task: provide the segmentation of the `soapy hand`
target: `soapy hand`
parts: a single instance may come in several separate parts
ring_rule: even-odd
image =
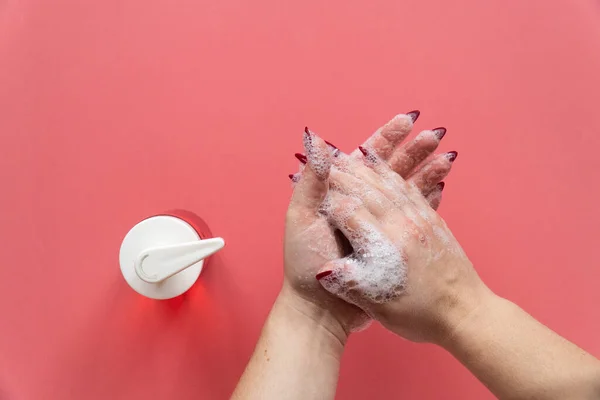
[[[328,262],[315,276],[326,290],[344,300],[359,307],[390,330],[410,340],[440,343],[477,307],[479,298],[488,293],[462,249],[442,219],[430,206],[420,192],[424,185],[429,185],[435,180],[441,165],[452,163],[455,153],[443,154],[417,174],[421,178],[405,180],[397,174],[370,147],[361,147],[363,165],[367,167],[356,174],[357,169],[336,168],[331,171],[330,180],[336,191],[330,191],[321,208],[332,224],[348,238],[354,251],[351,255]]]
[[[305,155],[299,155],[299,159],[306,164],[301,173],[293,176],[295,188],[286,219],[285,254],[285,285],[294,296],[313,305],[319,310],[329,314],[334,325],[332,329],[342,330],[346,333],[362,328],[370,319],[361,309],[326,292],[313,277],[326,262],[340,258],[349,252],[347,239],[328,223],[328,219],[318,212],[330,186],[329,172],[331,166],[334,174],[343,173],[356,179],[370,181],[375,178],[373,171],[364,164],[362,153],[357,150],[349,155],[342,153],[335,147],[327,144],[308,129],[304,135]],[[443,184],[442,180],[449,172],[457,153],[448,153],[429,159],[447,130],[440,128],[424,131],[403,147],[396,147],[410,132],[420,113],[416,111],[406,114],[400,114],[375,132],[364,144],[383,160],[387,160],[390,169],[400,176],[405,177],[415,185],[433,208],[437,208],[441,199]],[[337,179],[331,182],[332,189],[344,192],[344,182]]]

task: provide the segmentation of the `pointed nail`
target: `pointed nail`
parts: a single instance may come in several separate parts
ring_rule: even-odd
[[[309,129],[308,127],[305,127],[303,135],[303,144],[306,151],[309,152],[311,147],[312,147],[312,133]]]
[[[420,115],[420,111],[418,110],[414,110],[407,113],[407,115],[411,118],[413,123],[418,119]]]
[[[458,155],[458,152],[456,151],[453,151],[446,153],[446,157],[447,156],[449,161],[452,162],[454,162]]]
[[[333,272],[330,270],[326,271],[324,271],[317,274],[316,277],[317,280],[320,280],[326,277],[327,276],[328,276]]]
[[[300,153],[295,153],[295,157],[303,164],[306,164],[307,162],[307,157],[304,155]]]
[[[304,130],[305,136],[305,138],[308,143],[310,143],[312,140],[312,133],[307,126]]]
[[[433,129],[433,131],[438,140],[441,140],[445,135],[447,131],[446,128],[442,127],[438,127],[438,128]]]
[[[340,155],[340,151],[337,146],[336,146],[330,142],[324,140],[327,145],[332,148],[332,154],[334,157],[338,157]]]
[[[338,147],[329,142],[325,140],[325,143],[331,147],[335,149],[338,149]]]
[[[440,182],[436,185],[438,190],[441,191],[443,190],[445,186],[445,182],[442,181]]]
[[[369,154],[368,150],[366,149],[362,146],[358,146],[359,149],[366,158]]]

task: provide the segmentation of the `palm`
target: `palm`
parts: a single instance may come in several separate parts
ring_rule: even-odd
[[[289,209],[287,217],[284,248],[285,266],[285,277],[290,286],[306,299],[320,306],[326,307],[334,312],[336,317],[344,326],[348,330],[354,330],[363,325],[369,319],[362,310],[341,300],[337,297],[324,290],[315,278],[318,271],[325,263],[343,256],[342,247],[327,220],[320,215],[315,218],[314,212],[307,211],[304,213],[295,209]]]

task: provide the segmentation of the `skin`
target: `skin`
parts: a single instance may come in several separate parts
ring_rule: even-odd
[[[326,263],[317,276],[325,289],[364,310],[389,330],[409,340],[431,342],[446,348],[498,397],[504,399],[600,399],[600,361],[542,325],[516,305],[492,293],[480,279],[466,255],[440,216],[432,210],[413,182],[407,182],[391,170],[386,163],[368,150],[363,163],[370,171],[363,174],[369,178],[358,181],[349,175],[331,173],[332,181],[350,179],[351,194],[331,193],[325,210],[331,222],[349,238],[355,251],[352,255]],[[377,269],[390,268],[389,260],[374,257],[383,246],[392,246],[400,256],[393,267],[406,272],[398,286],[385,288],[387,293],[379,293],[375,287],[356,282],[353,269],[368,268],[371,276],[377,276]],[[388,301],[378,301],[378,296],[384,296]]]
[[[370,319],[363,311],[327,293],[313,278],[324,263],[345,256],[345,240],[340,240],[341,235],[337,235],[325,216],[317,213],[331,181],[326,178],[319,179],[312,173],[310,152],[307,148],[308,164],[302,174],[302,179],[296,184],[286,218],[286,227],[284,251],[285,272],[285,282],[291,286],[299,296],[331,311],[339,322],[346,333],[364,326]],[[363,144],[384,160],[389,160],[390,167],[410,182],[415,182],[422,194],[430,198],[432,207],[438,208],[441,200],[443,186],[438,185],[450,172],[452,164],[443,154],[429,158],[438,146],[443,135],[437,134],[430,130],[423,131],[404,146],[397,147],[410,133],[413,127],[412,119],[409,115],[399,114],[379,129]],[[369,170],[363,165],[361,152],[357,149],[350,156],[337,151],[331,152],[332,171],[337,172],[345,171],[355,175],[357,179],[369,179]],[[315,146],[324,154],[332,150],[313,134],[320,145]],[[332,185],[332,190],[343,190]]]
[[[353,171],[362,165],[362,153],[357,150],[352,155],[339,154],[314,134],[310,141],[305,140],[305,148],[308,161],[295,187],[286,218],[284,277],[283,287],[266,322],[253,355],[231,399],[334,399],[340,360],[349,332],[362,326],[370,320],[363,310],[342,300],[323,289],[314,276],[323,265],[344,255],[344,243],[332,228],[326,217],[318,212],[329,187],[329,167],[323,174],[319,160],[325,159],[337,171]],[[400,114],[375,132],[364,144],[382,157],[390,160],[390,165],[411,181],[423,176],[417,168],[424,160],[426,165],[436,160],[428,160],[444,135],[427,133],[401,147],[396,147],[413,129],[412,117]],[[434,163],[437,179],[422,180],[422,193],[430,198],[432,207],[440,206],[442,188],[437,184],[450,172],[451,162]],[[401,164],[399,156],[412,166]]]
[[[268,318],[255,351],[234,394],[233,399],[331,399],[335,396],[340,360],[350,329],[360,325],[368,314],[393,332],[410,340],[432,342],[444,347],[467,367],[497,396],[504,399],[591,399],[600,397],[600,362],[593,357],[548,329],[512,303],[493,294],[478,277],[472,265],[444,222],[433,210],[439,203],[442,188],[436,183],[446,175],[455,157],[451,152],[438,156],[415,168],[416,162],[404,170],[397,164],[409,146],[394,151],[392,141],[379,132],[365,143],[363,151],[347,157],[327,157],[329,148],[314,135],[305,144],[309,161],[296,187],[288,213],[285,247],[285,278],[282,290]],[[368,293],[374,287],[364,287],[353,279],[352,269],[358,265],[371,268],[375,277],[378,268],[394,267],[404,272],[398,285],[387,287],[388,293]],[[346,255],[342,241],[336,241],[333,231],[325,228],[324,220],[340,229],[350,240],[355,253]],[[373,256],[382,245],[392,246],[400,257],[391,257],[398,265]],[[318,281],[328,294],[314,284]],[[405,180],[396,172],[404,172]]]

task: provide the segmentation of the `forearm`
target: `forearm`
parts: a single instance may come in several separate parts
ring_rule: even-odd
[[[458,326],[452,337],[444,346],[497,396],[502,399],[600,399],[600,362],[587,353],[538,322],[515,304],[490,294],[472,314]]]
[[[275,303],[264,326],[258,343],[247,367],[232,397],[235,400],[258,399],[262,400],[327,399],[334,399],[338,377],[340,361],[346,339],[345,334],[326,311],[322,311],[310,303],[293,295],[285,286]]]

